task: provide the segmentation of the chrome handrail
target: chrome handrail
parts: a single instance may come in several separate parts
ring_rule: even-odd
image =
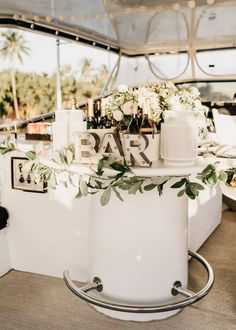
[[[199,254],[194,252],[188,251],[189,255],[201,263],[206,270],[208,275],[208,279],[206,285],[199,292],[195,293],[187,289],[183,288],[180,281],[175,281],[171,290],[172,295],[175,296],[179,294],[187,297],[185,300],[178,302],[159,305],[142,305],[124,304],[111,301],[107,300],[99,299],[94,296],[91,296],[86,293],[88,290],[95,289],[101,292],[103,289],[102,281],[97,277],[93,278],[93,283],[86,285],[80,288],[77,287],[70,278],[69,271],[64,271],[63,275],[65,283],[72,292],[87,302],[92,304],[103,308],[122,312],[137,313],[152,313],[165,312],[183,308],[194,303],[198,301],[208,294],[212,287],[214,282],[214,273],[209,263]]]

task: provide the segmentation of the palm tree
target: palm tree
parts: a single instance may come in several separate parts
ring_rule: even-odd
[[[12,30],[8,30],[1,33],[2,41],[0,47],[0,56],[5,59],[9,60],[13,64],[11,69],[10,72],[11,77],[12,91],[14,106],[15,115],[16,119],[20,119],[19,107],[18,105],[16,85],[16,77],[15,62],[18,61],[23,64],[23,55],[28,55],[30,50],[28,46],[27,48],[26,42],[23,36],[17,31]]]
[[[81,65],[81,74],[84,78],[86,81],[90,77],[92,69],[92,63],[91,59],[85,58],[83,58],[81,62],[82,62]]]

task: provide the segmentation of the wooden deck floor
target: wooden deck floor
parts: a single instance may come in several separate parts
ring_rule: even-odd
[[[236,329],[236,212],[224,211],[222,223],[199,251],[211,264],[215,271],[216,279],[213,289],[207,297],[193,306],[188,307],[176,316],[166,320],[144,323],[131,322],[115,320],[98,313],[85,303],[72,294],[61,279],[17,271],[12,271],[0,279],[0,330],[78,330],[131,330],[177,329],[196,330],[230,330]],[[199,289],[205,280],[205,274],[195,261],[190,261],[190,289]]]

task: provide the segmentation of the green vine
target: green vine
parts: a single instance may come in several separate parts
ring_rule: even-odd
[[[124,201],[121,192],[125,191],[129,194],[143,193],[147,191],[156,190],[158,195],[161,196],[165,185],[171,178],[176,178],[177,181],[170,187],[174,189],[180,189],[176,195],[180,197],[185,194],[191,199],[195,199],[204,188],[204,185],[215,186],[219,180],[229,184],[236,176],[236,168],[231,168],[224,170],[218,170],[219,163],[210,164],[196,177],[198,182],[191,181],[188,177],[153,176],[149,177],[144,177],[136,176],[132,170],[126,163],[122,164],[113,160],[111,156],[104,155],[99,161],[96,170],[91,168],[91,174],[80,174],[72,169],[71,166],[73,163],[75,154],[73,144],[56,152],[52,160],[56,166],[48,166],[40,162],[40,153],[42,145],[38,145],[32,150],[25,152],[18,149],[16,145],[12,142],[10,138],[6,138],[0,145],[0,154],[4,155],[14,151],[20,151],[28,159],[27,166],[28,171],[34,173],[36,180],[46,182],[50,188],[55,189],[57,185],[63,184],[67,189],[70,185],[76,188],[77,192],[75,197],[78,199],[91,194],[96,194],[101,192],[100,199],[101,205],[107,205],[113,193],[119,200]]]

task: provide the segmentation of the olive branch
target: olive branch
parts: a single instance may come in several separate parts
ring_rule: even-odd
[[[57,151],[51,160],[56,166],[50,166],[43,164],[40,160],[40,152],[42,145],[38,145],[32,150],[25,152],[17,148],[16,143],[15,145],[8,136],[0,145],[0,154],[4,155],[14,151],[20,151],[29,160],[26,165],[29,173],[33,173],[37,182],[43,181],[47,183],[49,188],[54,189],[59,185],[63,185],[67,188],[72,185],[77,190],[75,198],[79,199],[90,194],[94,194],[101,193],[100,198],[101,205],[105,205],[109,202],[113,193],[119,200],[124,201],[121,192],[125,191],[131,195],[147,192],[153,190],[157,191],[158,196],[162,195],[165,184],[172,178],[176,178],[177,181],[170,187],[174,189],[179,189],[177,196],[181,197],[186,194],[191,199],[195,199],[206,185],[212,187],[216,185],[218,181],[222,181],[228,183],[236,176],[236,168],[231,168],[224,170],[218,170],[219,163],[209,164],[196,178],[198,182],[190,181],[189,177],[163,176],[153,176],[145,177],[137,176],[125,162],[122,164],[114,160],[111,156],[103,155],[99,161],[95,171],[92,167],[89,174],[81,174],[71,168],[75,157],[75,152],[72,144]]]

